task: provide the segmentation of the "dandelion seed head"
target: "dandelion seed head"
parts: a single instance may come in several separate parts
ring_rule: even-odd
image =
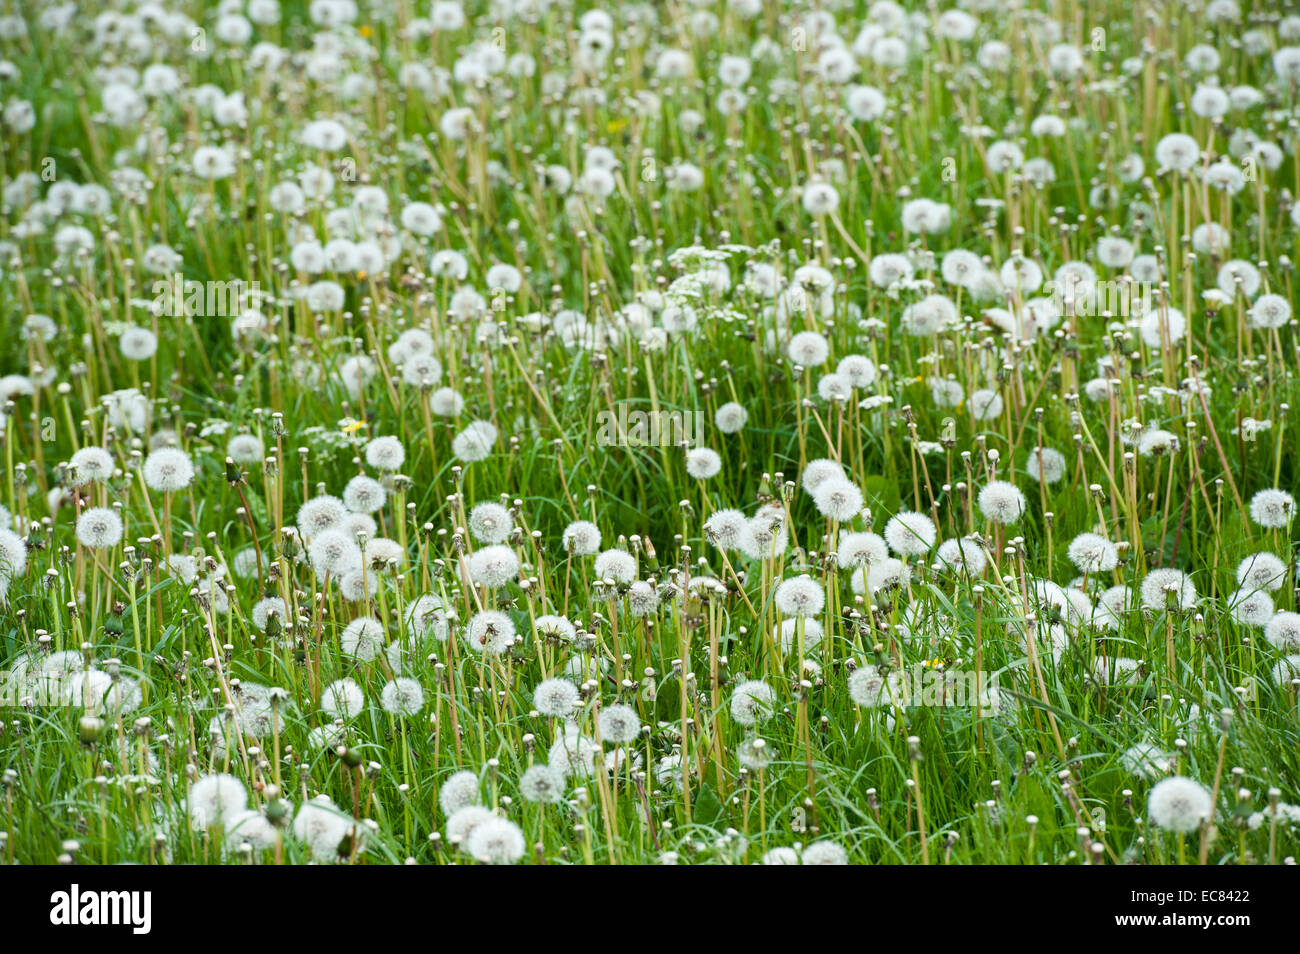
[[[358,617],[350,622],[340,635],[340,648],[344,654],[361,662],[369,662],[377,658],[386,645],[384,627],[378,620],[372,617]]]
[[[779,612],[786,616],[817,617],[825,606],[825,594],[821,585],[807,575],[802,575],[782,581],[775,591],[774,604]]]
[[[1079,571],[1087,574],[1104,573],[1112,571],[1117,567],[1119,558],[1117,549],[1112,542],[1095,533],[1083,533],[1074,537],[1067,548],[1067,557]]]
[[[849,865],[848,856],[846,850],[836,842],[824,839],[813,843],[804,848],[801,854],[801,865]]]
[[[1264,627],[1274,617],[1274,602],[1267,592],[1257,589],[1240,589],[1228,597],[1227,601],[1232,618],[1238,622],[1251,627]]]
[[[594,562],[594,574],[597,579],[613,579],[616,583],[627,584],[636,578],[637,570],[637,563],[635,558],[624,550],[616,549],[608,549],[601,552]]]
[[[1196,589],[1189,577],[1181,571],[1171,568],[1157,568],[1149,572],[1142,581],[1139,594],[1143,608],[1154,611],[1165,610],[1171,597],[1177,609],[1190,610],[1195,604],[1198,597]]]
[[[326,530],[316,534],[309,545],[308,551],[312,566],[319,575],[329,574],[338,578],[362,566],[362,551],[351,534],[344,530],[336,528]]]
[[[525,770],[519,781],[519,790],[522,797],[527,801],[544,804],[558,804],[564,800],[565,788],[565,777],[563,772],[557,770],[546,764],[536,763]]]
[[[814,503],[821,514],[828,519],[842,523],[850,522],[863,510],[864,499],[861,491],[856,484],[845,478],[833,476],[819,483],[813,494]]]
[[[1271,592],[1279,591],[1285,581],[1287,570],[1286,564],[1272,553],[1260,552],[1244,558],[1237,567],[1236,576],[1239,586],[1248,591],[1261,589]]]
[[[1282,611],[1274,614],[1265,626],[1265,637],[1269,643],[1284,653],[1294,653],[1300,651],[1300,613],[1288,611]]]
[[[595,524],[588,521],[579,520],[571,523],[567,526],[562,536],[562,544],[565,550],[575,556],[588,556],[597,553],[600,549],[602,538],[601,532]]]
[[[475,583],[490,588],[500,587],[517,580],[520,570],[520,561],[512,548],[499,544],[482,547],[469,558],[469,574]]]
[[[239,779],[227,773],[215,773],[200,777],[191,785],[187,799],[187,806],[190,818],[196,829],[203,829],[226,824],[247,808],[247,790]]]
[[[305,502],[299,510],[297,516],[297,525],[305,541],[310,541],[317,535],[338,525],[347,517],[348,509],[339,498],[329,495],[321,495]]]
[[[83,511],[77,523],[76,534],[78,541],[84,546],[90,549],[107,549],[115,546],[121,541],[124,529],[122,520],[114,510],[104,507],[94,507]]]
[[[838,564],[842,569],[862,568],[889,558],[886,542],[880,535],[869,532],[849,532],[841,535],[838,542],[836,555]]]
[[[890,549],[901,555],[910,556],[923,556],[933,547],[937,537],[937,530],[932,520],[927,515],[912,511],[900,511],[887,522],[883,535]]]
[[[514,529],[514,522],[509,510],[499,504],[487,502],[476,505],[471,511],[468,520],[469,529],[476,539],[484,543],[497,544],[504,542]]]
[[[177,448],[164,447],[150,453],[144,462],[143,473],[146,484],[153,490],[161,492],[174,492],[183,489],[189,485],[195,474],[194,466],[188,454]]]
[[[381,691],[380,702],[382,709],[391,715],[408,717],[416,715],[424,708],[425,698],[423,689],[419,682],[411,678],[399,677],[387,682]]]
[[[825,363],[829,356],[829,345],[825,337],[818,332],[810,331],[804,331],[796,334],[791,338],[787,347],[787,354],[792,363],[800,367],[807,368],[815,368]]]
[[[509,616],[502,612],[494,610],[484,610],[471,617],[463,632],[465,642],[475,652],[492,655],[502,654],[512,646],[516,633],[515,627]]]
[[[1204,822],[1211,820],[1214,808],[1209,790],[1199,782],[1183,776],[1174,776],[1162,780],[1153,786],[1148,797],[1148,813],[1151,823],[1164,830],[1183,833],[1197,831]]]
[[[1257,492],[1252,498],[1249,506],[1251,519],[1258,525],[1267,529],[1278,529],[1288,527],[1295,513],[1295,503],[1292,495],[1279,489],[1266,489]]]
[[[722,464],[721,457],[713,450],[706,448],[694,448],[687,452],[685,465],[688,475],[695,479],[704,480],[716,476],[721,470]]]
[[[389,473],[394,473],[401,469],[406,459],[405,449],[398,438],[391,436],[381,436],[373,439],[368,442],[365,449],[365,459],[367,464],[377,470]]]
[[[1049,485],[1059,482],[1065,474],[1066,462],[1064,455],[1051,448],[1044,447],[1032,449],[1025,467],[1026,473],[1034,480]]]
[[[558,718],[568,718],[579,704],[580,698],[578,690],[570,680],[553,678],[542,681],[536,686],[533,696],[533,706],[543,715]]]
[[[776,703],[776,696],[771,687],[761,680],[747,680],[736,686],[732,693],[730,705],[731,716],[740,725],[750,727],[771,717]]]
[[[68,468],[69,482],[72,486],[84,486],[92,482],[103,483],[112,477],[115,469],[115,463],[111,454],[102,447],[88,446],[79,450],[70,457]]]
[[[293,832],[295,838],[306,846],[314,858],[328,860],[335,858],[344,839],[354,828],[354,823],[341,812],[327,796],[322,794],[303,804],[294,819]]]
[[[640,733],[641,721],[635,710],[629,706],[617,703],[604,706],[600,711],[597,722],[601,737],[604,741],[619,744],[634,742]]]
[[[1002,525],[1009,525],[1016,522],[1025,513],[1026,501],[1024,494],[1010,482],[999,480],[992,480],[979,491],[978,502],[982,513],[992,522]]]
[[[988,559],[984,547],[975,540],[967,537],[946,539],[936,551],[936,558],[940,564],[954,570],[962,570],[974,577],[981,576],[987,567]]]
[[[348,719],[356,717],[364,709],[365,699],[363,691],[355,681],[349,678],[343,678],[335,681],[326,686],[321,695],[320,709],[332,718]]]

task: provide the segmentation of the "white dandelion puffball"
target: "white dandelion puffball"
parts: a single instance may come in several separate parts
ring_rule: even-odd
[[[0,529],[0,580],[7,580],[23,576],[26,570],[28,560],[26,543],[22,537],[8,529]]]
[[[362,552],[353,534],[341,528],[333,528],[317,534],[312,540],[308,548],[308,555],[314,570],[322,576],[326,574],[339,578],[362,565]]]
[[[1142,317],[1139,328],[1143,342],[1149,347],[1155,349],[1165,349],[1178,345],[1186,334],[1187,322],[1183,313],[1178,309],[1166,306],[1157,306]]]
[[[821,482],[813,493],[814,501],[820,513],[829,519],[841,523],[852,521],[861,513],[864,505],[863,494],[856,484],[845,478],[836,476]]]
[[[813,618],[794,617],[782,620],[774,630],[774,638],[783,655],[788,655],[799,647],[800,631],[802,630],[802,643],[804,652],[812,652],[824,639],[824,631],[820,622]]]
[[[816,331],[805,331],[794,335],[790,340],[787,349],[787,354],[791,362],[799,367],[808,368],[817,367],[825,363],[829,356],[829,345],[825,337]]]
[[[1300,654],[1293,654],[1285,657],[1276,664],[1271,671],[1271,675],[1275,683],[1280,687],[1290,686],[1300,679]]]
[[[1279,489],[1266,489],[1257,492],[1252,498],[1249,505],[1251,519],[1260,526],[1269,529],[1278,529],[1288,527],[1295,513],[1295,502],[1292,495]]]
[[[354,820],[349,816],[344,815],[328,796],[323,794],[303,804],[294,820],[293,833],[296,839],[306,845],[314,858],[327,859],[337,856],[340,846],[349,833],[356,831]]]
[[[509,510],[500,504],[488,502],[476,505],[469,514],[468,525],[471,534],[482,543],[497,544],[505,541],[514,528],[514,522]]]
[[[380,699],[382,708],[391,715],[410,716],[418,714],[424,707],[425,700],[423,688],[414,678],[398,677],[385,685],[381,691]]]
[[[1247,590],[1263,589],[1272,592],[1278,591],[1285,581],[1287,566],[1283,561],[1272,553],[1260,552],[1244,558],[1237,567],[1236,576],[1239,586]]]
[[[900,511],[887,522],[883,535],[890,549],[903,556],[921,556],[929,552],[934,545],[937,538],[937,529],[929,516],[915,511]]]
[[[133,326],[123,330],[119,339],[119,346],[124,357],[136,361],[145,361],[153,357],[158,347],[158,338],[151,330],[141,327]]]
[[[456,457],[466,462],[477,462],[485,459],[490,455],[498,437],[498,432],[495,426],[485,421],[474,421],[453,438],[452,449]]]
[[[446,610],[440,598],[431,594],[424,594],[414,600],[406,609],[405,620],[407,632],[411,639],[419,643],[431,637],[440,642],[448,638],[450,628]]]
[[[342,497],[344,505],[352,512],[370,514],[382,509],[387,499],[387,492],[379,481],[363,475],[358,475],[350,480],[346,486]]]
[[[505,545],[496,544],[483,547],[473,553],[469,560],[469,575],[474,582],[489,588],[500,587],[517,580],[520,570],[520,561],[514,550]]]
[[[217,773],[200,777],[191,785],[187,801],[187,806],[191,820],[197,830],[225,824],[247,808],[247,791],[243,783],[231,774]]]
[[[1114,570],[1118,564],[1118,550],[1112,542],[1095,533],[1081,533],[1072,540],[1067,549],[1067,555],[1072,564],[1081,572],[1089,574]]]
[[[320,533],[334,528],[342,523],[348,515],[348,509],[339,498],[329,495],[320,495],[305,502],[300,508],[297,515],[297,526],[305,540],[310,541]]]
[[[503,865],[512,864],[522,859],[526,849],[526,840],[520,827],[509,820],[493,816],[475,826],[462,841],[463,849],[477,861],[484,864]]]
[[[1274,616],[1274,602],[1266,591],[1240,589],[1228,597],[1227,601],[1230,613],[1234,620],[1247,626],[1263,628]]]
[[[881,562],[889,557],[886,541],[879,535],[869,532],[851,532],[840,535],[836,556],[838,564],[841,568],[848,569],[864,567]]]
[[[146,484],[153,490],[161,492],[174,492],[183,489],[189,485],[195,474],[195,469],[189,455],[177,448],[163,447],[150,453],[145,460],[143,467],[143,476]]]
[[[567,718],[580,703],[580,693],[572,682],[566,679],[553,678],[541,681],[535,689],[533,696],[533,706],[543,715],[559,718]]]
[[[1025,466],[1026,473],[1034,480],[1049,485],[1059,482],[1065,474],[1066,466],[1066,460],[1063,454],[1052,448],[1043,447],[1032,450]]]
[[[1295,653],[1300,651],[1300,613],[1288,611],[1276,612],[1265,626],[1265,637],[1269,643],[1284,653]]]
[[[992,480],[981,489],[978,496],[979,507],[987,519],[1001,525],[1009,525],[1019,520],[1026,510],[1026,500],[1024,494],[1010,482],[999,480]]]
[[[635,741],[641,730],[641,721],[635,710],[625,704],[610,704],[601,709],[597,720],[597,724],[602,740],[618,744],[625,744]]]
[[[706,448],[694,448],[687,453],[685,464],[688,475],[695,479],[704,480],[714,477],[721,471],[722,464],[721,457],[713,450]]]
[[[982,576],[988,564],[988,556],[983,546],[976,540],[966,537],[949,539],[940,544],[936,552],[936,559],[938,564],[953,570],[962,570],[974,577]]]
[[[1001,415],[1004,407],[1003,399],[997,392],[987,389],[980,389],[971,393],[969,406],[972,415],[976,420],[983,421],[995,420]]]
[[[484,610],[471,617],[463,632],[463,637],[466,643],[473,651],[487,655],[494,655],[506,652],[514,642],[516,632],[515,627],[509,616],[502,612],[494,610]]]
[[[785,580],[777,587],[774,597],[774,604],[781,615],[793,617],[817,617],[825,606],[825,593],[820,583],[805,575],[797,577]]]
[[[438,801],[439,806],[445,815],[452,816],[465,807],[478,804],[480,797],[480,782],[478,774],[469,770],[462,770],[454,773],[443,782],[439,790]]]
[[[227,444],[226,454],[237,464],[244,466],[255,466],[262,463],[265,455],[265,447],[261,439],[254,434],[246,433],[233,436]]]
[[[637,566],[635,557],[623,550],[617,549],[607,549],[597,556],[593,567],[596,578],[602,580],[611,579],[620,584],[629,584],[636,578]]]
[[[829,840],[821,840],[809,845],[804,849],[801,855],[801,864],[806,865],[849,865],[847,851],[839,843]]]
[[[405,449],[398,438],[390,436],[381,436],[373,439],[367,443],[365,450],[365,459],[367,464],[377,470],[392,473],[400,470],[406,459]]]
[[[725,551],[734,551],[738,546],[748,521],[741,511],[734,509],[715,510],[704,523],[706,538],[716,547]]]
[[[718,407],[714,418],[716,427],[724,434],[735,434],[744,429],[749,417],[747,410],[740,404],[736,402],[728,402]]]
[[[355,717],[364,709],[365,699],[363,691],[355,681],[349,678],[334,681],[321,692],[320,709],[333,718],[349,719]]]
[[[361,662],[368,662],[376,659],[386,644],[384,629],[382,624],[372,617],[358,617],[346,626],[340,636],[340,647],[344,655],[354,658]]]
[[[114,547],[121,541],[124,530],[123,521],[116,511],[105,507],[94,507],[83,511],[77,523],[76,534],[78,541],[84,546],[90,549],[106,549]]]
[[[811,215],[819,217],[833,213],[839,205],[839,195],[836,189],[828,183],[822,182],[813,182],[804,187],[802,198],[803,209]]]
[[[748,727],[767,719],[773,714],[776,700],[775,692],[766,683],[759,680],[748,680],[737,685],[732,694],[730,708],[731,716],[738,724]]]
[[[73,486],[84,486],[92,482],[103,483],[113,476],[115,464],[113,456],[104,448],[96,446],[89,446],[81,449],[72,455],[68,463],[69,483]]]
[[[1181,833],[1190,833],[1198,830],[1202,824],[1211,820],[1214,809],[1210,791],[1200,783],[1184,776],[1174,776],[1155,783],[1148,796],[1148,816],[1152,824],[1164,830]]]
[[[873,708],[902,701],[895,673],[887,677],[875,665],[866,665],[855,669],[848,679],[848,689],[850,697],[855,704],[864,708]]]
[[[1198,594],[1194,585],[1186,574],[1173,568],[1158,568],[1150,571],[1142,581],[1139,592],[1142,606],[1146,609],[1155,611],[1162,610],[1171,605],[1181,610],[1191,609],[1196,603]]]
[[[588,556],[596,554],[600,549],[602,538],[601,530],[594,524],[588,521],[579,520],[571,523],[567,526],[562,535],[562,545],[565,551],[575,556]]]
[[[548,765],[538,763],[530,766],[519,779],[519,792],[525,800],[538,803],[557,804],[565,799],[565,777],[563,772]]]
[[[824,458],[813,460],[806,465],[801,478],[802,487],[810,493],[814,493],[823,482],[832,478],[847,479],[841,464],[833,460]]]

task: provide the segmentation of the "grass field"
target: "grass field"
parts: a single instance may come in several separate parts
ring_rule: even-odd
[[[1300,632],[1294,502],[1300,341],[1292,311],[1300,235],[1300,17],[1281,2],[678,2],[595,5],[569,0],[238,0],[0,4],[0,401],[4,401],[0,529],[0,860],[17,863],[1078,864],[1279,864],[1300,851]]]

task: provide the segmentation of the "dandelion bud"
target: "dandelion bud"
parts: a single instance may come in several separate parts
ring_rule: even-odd
[[[88,746],[94,745],[99,739],[104,727],[104,720],[91,716],[83,716],[78,723],[78,730],[79,738],[82,744]]]

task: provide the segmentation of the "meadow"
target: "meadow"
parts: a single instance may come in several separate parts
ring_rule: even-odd
[[[1252,0],[768,0],[593,4],[580,0],[117,0],[8,3],[0,3],[0,862],[20,864],[1292,864],[1300,847],[1300,623],[1295,512],[1299,348],[1293,286],[1300,249],[1300,11]]]

